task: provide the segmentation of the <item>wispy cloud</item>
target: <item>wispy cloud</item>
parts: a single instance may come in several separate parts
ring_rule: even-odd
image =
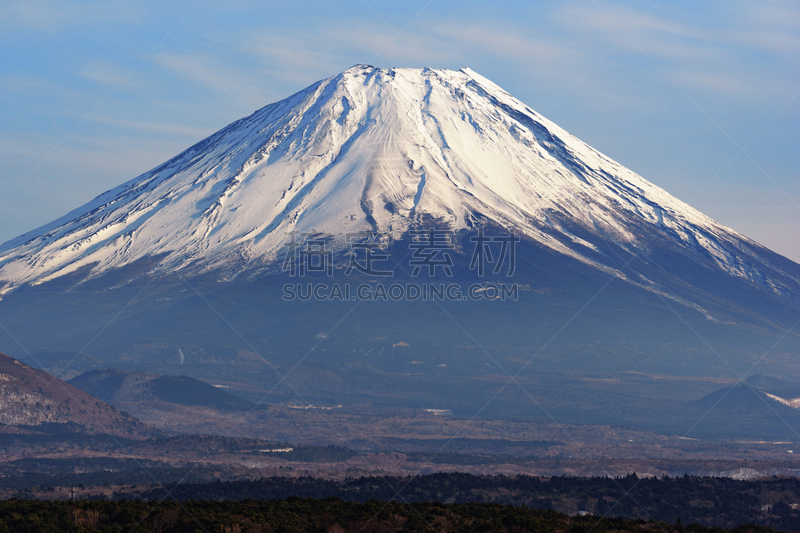
[[[0,78],[0,88],[5,92],[11,93],[18,92],[27,92],[33,90],[40,90],[48,87],[47,81],[42,78],[28,75],[23,76],[17,75],[5,75]]]
[[[793,1],[772,0],[763,2],[737,2],[738,7],[741,11],[742,22],[740,27],[734,30],[721,32],[725,38],[742,46],[755,48],[774,53],[797,56],[800,51],[800,3]]]
[[[102,85],[110,89],[115,87],[124,80],[125,89],[141,89],[146,86],[146,82],[134,74],[129,76],[131,68],[126,68],[116,63],[109,61],[92,61],[84,66],[80,71],[79,74],[89,81]]]
[[[531,35],[519,27],[510,26],[506,23],[491,23],[477,24],[460,20],[453,20],[446,23],[426,27],[424,31],[431,31],[442,43],[449,42],[449,47],[454,55],[457,54],[466,59],[478,52],[482,55],[491,54],[526,65],[559,65],[563,67],[574,64],[581,59],[582,54],[567,43],[556,40]]]
[[[93,122],[117,126],[127,131],[135,130],[172,138],[176,136],[180,136],[198,141],[214,133],[213,128],[201,127],[193,127],[167,122],[145,121],[120,119],[107,116],[102,116],[98,115],[91,118]]]
[[[225,59],[214,54],[196,51],[182,52],[165,51],[154,55],[153,62],[160,68],[163,75],[192,82],[196,85],[205,87],[220,105],[232,108],[237,117],[263,106],[265,91],[256,74],[243,65],[226,64]],[[186,94],[193,94],[186,86],[184,90]]]
[[[581,53],[567,43],[526,34],[523,28],[510,25],[506,22],[476,24],[471,21],[453,18],[441,20],[423,20],[397,36],[384,24],[378,24],[362,19],[354,19],[299,32],[294,29],[266,34],[255,32],[242,38],[239,46],[243,53],[256,56],[265,73],[286,82],[304,85],[328,76],[357,62],[371,62],[384,67],[397,66],[455,68],[474,66],[490,57],[521,71],[537,69],[544,78],[564,77],[570,70],[578,71],[582,62]]]
[[[766,80],[752,73],[733,74],[729,71],[720,69],[715,71],[691,70],[678,70],[672,72],[672,78],[681,85],[705,90],[714,94],[754,99],[768,99],[773,97],[777,94],[785,94],[791,88],[777,80]]]
[[[50,32],[73,29],[77,26],[86,26],[101,23],[118,22],[125,21],[130,22],[139,21],[143,18],[140,12],[133,3],[106,2],[102,0],[65,2],[57,0],[25,0],[27,1],[7,2],[3,4],[3,15],[0,19],[0,28],[19,30],[29,30]]]
[[[765,62],[783,61],[786,65],[799,65],[800,39],[798,32],[798,5],[775,1],[758,3],[728,2],[724,11],[706,7],[708,12],[703,16],[703,9],[698,8],[696,16],[687,21],[686,13],[680,11],[670,12],[667,7],[653,14],[612,2],[592,2],[590,6],[569,4],[555,11],[555,17],[560,23],[587,38],[608,44],[619,41],[616,61],[630,61],[643,55],[652,60],[673,80],[692,90],[729,97],[768,99],[787,94],[786,71],[758,68],[759,59]],[[775,53],[782,54],[781,58],[774,57]],[[766,54],[759,58],[753,54]]]

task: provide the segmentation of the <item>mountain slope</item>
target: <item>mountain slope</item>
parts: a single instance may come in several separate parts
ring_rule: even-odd
[[[37,426],[56,425],[79,429],[92,434],[107,434],[130,438],[145,437],[152,433],[152,429],[133,418],[102,402],[81,390],[39,370],[30,367],[4,354],[0,354],[0,424],[7,426],[27,426],[34,431]]]
[[[797,304],[800,293],[800,267],[714,221],[586,145],[472,70],[390,69],[356,66],[234,123],[157,168],[102,195],[67,216],[0,246],[0,291],[6,292],[25,283],[39,283],[76,271],[93,277],[147,259],[150,273],[178,272],[185,275],[213,272],[220,280],[275,264],[291,231],[330,233],[333,246],[344,247],[344,233],[370,231],[380,235],[374,239],[401,238],[409,228],[437,224],[457,230],[490,224],[515,230],[537,244],[654,291],[674,295],[667,281],[613,265],[620,254],[649,259],[665,253],[718,274],[734,275]],[[680,277],[681,266],[659,260],[659,269]]]
[[[188,376],[161,376],[156,374],[110,369],[101,369],[87,372],[69,380],[70,384],[108,403],[116,406],[125,405],[131,402],[163,402],[189,406],[200,406],[224,410],[244,410],[252,408],[252,404],[228,392]]]

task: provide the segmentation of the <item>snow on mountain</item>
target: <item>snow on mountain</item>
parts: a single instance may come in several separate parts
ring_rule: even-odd
[[[708,266],[754,282],[783,296],[795,292],[797,277],[763,256],[768,250],[716,222],[588,146],[472,70],[390,69],[356,66],[237,121],[151,171],[101,195],[62,218],[0,246],[0,294],[25,283],[41,283],[92,264],[95,275],[149,256],[161,258],[153,273],[221,271],[226,276],[275,261],[291,231],[321,231],[341,238],[345,232],[369,231],[400,236],[411,226],[435,219],[455,229],[470,228],[484,219],[515,230],[544,246],[622,277],[626,276],[608,265],[597,245],[606,241],[639,256],[646,256],[655,236],[686,250]]]

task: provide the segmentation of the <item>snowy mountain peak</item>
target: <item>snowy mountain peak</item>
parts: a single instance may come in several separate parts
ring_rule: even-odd
[[[410,227],[432,219],[456,229],[469,228],[484,220],[511,228],[546,247],[625,278],[605,261],[598,245],[606,241],[637,255],[646,255],[656,236],[692,253],[710,267],[754,281],[780,293],[796,290],[769,274],[780,268],[758,256],[767,250],[726,228],[583,143],[473,70],[383,69],[359,64],[231,124],[160,166],[108,192],[54,222],[0,246],[0,292],[27,283],[40,283],[90,265],[96,275],[145,257],[159,257],[157,272],[197,272],[220,270],[229,273],[274,262],[290,231],[322,231],[339,237],[348,232],[369,231],[400,236]]]

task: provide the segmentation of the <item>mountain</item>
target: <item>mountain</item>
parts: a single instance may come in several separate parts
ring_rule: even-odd
[[[800,266],[723,226],[585,144],[472,70],[390,69],[356,66],[239,120],[154,169],[110,191],[57,220],[0,246],[0,345],[22,343],[63,376],[74,376],[71,360],[129,371],[181,375],[227,385],[253,401],[349,406],[360,409],[435,409],[465,416],[554,418],[575,423],[612,423],[657,429],[665,420],[678,427],[674,414],[690,402],[755,371],[800,381],[800,334],[793,328],[800,319]]]
[[[564,131],[485,78],[470,70],[390,69],[356,66],[234,123],[148,173],[107,192],[68,215],[0,246],[0,277],[7,291],[24,283],[40,283],[88,266],[91,277],[142,259],[153,259],[152,273],[178,272],[186,274],[215,271],[224,278],[274,263],[291,231],[331,233],[341,247],[345,233],[372,231],[383,236],[401,235],[415,224],[437,221],[456,231],[492,223],[512,228],[538,244],[653,290],[672,290],[645,276],[622,272],[605,250],[610,246],[646,259],[659,247],[716,271],[743,278],[796,303],[800,292],[800,267],[714,221]]]
[[[156,374],[110,369],[91,370],[68,381],[70,384],[110,404],[127,408],[127,404],[142,402],[161,402],[189,406],[199,406],[222,410],[246,410],[252,408],[252,404],[222,389],[187,376],[161,376]]]
[[[708,412],[712,416],[704,416],[703,424],[694,434],[715,435],[724,434],[737,437],[763,438],[769,436],[792,440],[797,438],[796,428],[800,422],[800,388],[795,384],[790,384],[780,379],[757,375],[749,378],[743,382],[724,387],[686,405],[687,412],[694,411],[696,419]]]
[[[51,433],[60,429],[65,432],[82,432],[92,434],[103,434],[129,438],[150,437],[153,429],[92,396],[46,373],[28,366],[4,354],[0,354],[0,422],[4,433],[21,431],[35,433],[39,431]]]

